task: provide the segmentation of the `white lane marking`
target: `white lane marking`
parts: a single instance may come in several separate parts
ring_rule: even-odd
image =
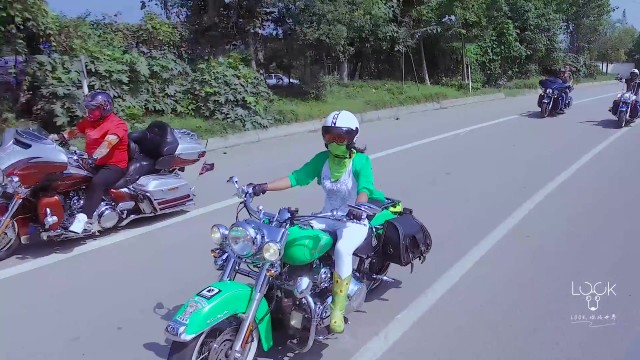
[[[0,280],[48,265],[75,256],[106,246],[175,224],[234,204],[238,203],[240,199],[232,198],[219,202],[191,211],[186,214],[175,217],[165,221],[147,226],[143,228],[125,230],[120,233],[99,238],[85,245],[75,248],[72,252],[63,254],[53,254],[11,267],[0,271]],[[461,129],[425,139],[377,153],[370,155],[372,159],[384,156],[461,133],[495,124],[519,117],[521,115],[514,115]],[[585,102],[609,96],[615,93],[594,97],[573,102],[576,103]]]
[[[84,253],[134,237],[186,220],[211,212],[218,209],[238,203],[239,199],[233,198],[207,206],[193,210],[183,215],[175,217],[147,227],[128,230],[125,232],[108,236],[103,238],[99,238],[82,246],[75,248],[72,253],[65,253],[63,254],[57,253],[9,268],[0,271],[0,280],[51,264]]]
[[[500,240],[524,218],[532,209],[579,169],[615,140],[631,128],[624,128],[608,138],[581,158],[570,167],[545,186],[523,204],[496,228],[483,239],[431,286],[416,298],[403,312],[396,316],[390,324],[373,338],[354,355],[350,360],[375,360],[382,356],[392,345],[396,341],[450,289],[454,286],[467,271],[471,268]]]
[[[513,115],[515,116],[510,116],[480,124],[457,130],[446,133],[436,136],[414,142],[374,154],[370,156],[373,159],[391,154],[397,152],[405,150],[421,145],[458,134],[462,134],[472,130],[492,125],[516,118],[521,117],[521,115]],[[616,92],[595,97],[589,98],[574,102],[574,104],[585,102],[617,94]]]

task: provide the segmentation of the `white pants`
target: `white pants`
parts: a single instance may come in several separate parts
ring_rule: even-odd
[[[335,264],[335,270],[342,279],[351,275],[353,267],[353,252],[363,243],[367,236],[368,232],[368,224],[366,221],[361,223],[336,221],[328,219],[316,219],[311,222],[312,227],[319,230],[336,231],[338,239],[336,244],[334,256]]]

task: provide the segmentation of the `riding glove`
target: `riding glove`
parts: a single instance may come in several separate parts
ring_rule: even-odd
[[[361,221],[365,219],[366,215],[363,211],[358,210],[351,208],[347,211],[346,216],[346,218],[350,220],[352,220]]]
[[[261,183],[252,186],[252,191],[254,196],[259,196],[265,194],[267,191],[267,183]]]

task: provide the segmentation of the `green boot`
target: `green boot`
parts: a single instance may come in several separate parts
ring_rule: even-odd
[[[342,333],[344,330],[344,314],[346,306],[348,290],[352,276],[350,274],[347,278],[343,279],[334,271],[333,278],[334,282],[333,283],[332,298],[330,320],[330,330],[334,333]]]

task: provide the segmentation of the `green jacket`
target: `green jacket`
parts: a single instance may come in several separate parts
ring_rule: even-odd
[[[357,152],[352,159],[352,169],[354,177],[358,185],[358,193],[366,192],[370,200],[386,201],[385,197],[383,193],[375,188],[374,183],[374,177],[370,157],[366,154]],[[329,152],[325,150],[317,154],[300,168],[292,172],[289,177],[292,187],[299,186],[305,186],[316,180],[317,184],[321,184],[321,176],[323,168],[329,157]]]

